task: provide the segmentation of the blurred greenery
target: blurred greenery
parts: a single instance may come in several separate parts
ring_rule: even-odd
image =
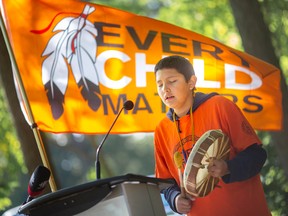
[[[240,37],[234,22],[234,18],[228,0],[204,0],[200,1],[178,0],[98,0],[93,2],[110,6],[164,21],[190,30],[212,38],[236,49],[243,50]],[[51,161],[56,169],[55,174],[60,182],[60,188],[69,187],[95,179],[95,151],[104,136],[86,136],[78,134],[46,134],[48,141],[48,151],[52,157]],[[24,164],[20,146],[15,135],[12,121],[6,103],[2,88],[0,88],[0,182],[0,211],[19,204],[26,199],[27,171]],[[102,177],[108,177],[130,173],[149,175],[154,173],[153,134],[138,134],[129,135],[110,135],[101,151],[101,159]],[[274,216],[286,216],[288,211],[288,184],[268,132],[258,132],[259,136],[263,141],[264,147],[268,153],[268,158],[262,170],[262,180],[266,194],[268,204]],[[287,44],[288,28],[288,0],[259,0],[266,21],[270,29],[276,53],[280,60],[281,69],[285,76],[288,84],[288,48]]]
[[[76,134],[67,135],[61,134],[49,134],[50,141],[48,147],[48,151],[50,152],[52,163],[60,169],[56,169],[56,176],[61,176],[61,184],[61,188],[72,186],[85,182],[96,179],[95,164],[97,143],[98,145],[104,137],[102,134],[97,136]],[[100,159],[101,165],[101,177],[106,178],[131,173],[145,175],[150,175],[154,173],[153,138],[152,133],[139,133],[131,135],[109,135],[105,143],[101,149]],[[65,177],[65,182],[62,178]]]
[[[268,154],[268,158],[262,170],[262,180],[267,199],[268,204],[271,210],[273,210],[273,215],[280,215],[282,216],[287,215],[287,210],[288,202],[287,204],[288,196],[288,182],[285,177],[284,172],[281,168],[280,162],[275,151],[270,135],[266,132],[259,132],[258,134],[261,139],[266,150]]]
[[[9,114],[9,110],[7,106],[4,94],[2,88],[0,88],[0,120],[1,124],[0,129],[0,210],[11,206],[12,201],[9,196],[19,185],[19,180],[21,176],[25,175],[27,171],[24,165],[23,156],[21,150],[20,145],[15,134],[13,123]]]

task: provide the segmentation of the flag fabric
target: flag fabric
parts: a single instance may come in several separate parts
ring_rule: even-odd
[[[255,129],[262,130],[279,130],[282,126],[282,111],[280,81],[280,71],[275,67],[250,55],[236,50],[212,39],[174,25],[109,7],[85,2],[78,0],[63,0],[59,1],[41,0],[1,0],[1,12],[24,87],[35,121],[41,131],[60,133],[72,132],[79,133],[105,133],[108,129],[126,100],[134,101],[134,109],[129,111],[124,110],[111,132],[112,133],[152,132],[157,124],[165,115],[167,109],[162,103],[157,93],[153,69],[156,63],[165,56],[174,55],[180,55],[186,58],[193,64],[197,78],[197,90],[205,93],[216,92],[234,101],[240,108]]]

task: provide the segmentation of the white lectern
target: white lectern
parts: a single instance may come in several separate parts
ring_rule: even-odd
[[[99,180],[69,188],[64,189],[39,197],[20,207],[19,213],[31,216],[70,216],[74,215],[79,216],[129,216],[164,216],[166,215],[160,194],[160,190],[172,184],[169,180],[154,178],[131,174]]]

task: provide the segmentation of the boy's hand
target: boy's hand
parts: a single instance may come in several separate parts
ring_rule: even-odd
[[[175,201],[176,207],[177,212],[178,212],[182,214],[186,214],[190,212],[192,206],[192,202],[196,199],[189,196],[188,198],[181,196],[181,194],[180,194],[176,197]]]
[[[211,176],[216,177],[221,177],[229,173],[227,162],[221,159],[220,160],[216,159],[212,159],[208,166],[208,171]]]

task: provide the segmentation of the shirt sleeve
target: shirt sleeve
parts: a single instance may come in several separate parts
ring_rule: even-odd
[[[176,197],[181,193],[181,191],[176,181],[173,178],[174,183],[175,184],[162,190],[161,193],[165,194],[164,195],[164,197],[172,210],[177,213],[178,213],[176,208],[175,201]]]
[[[155,176],[158,178],[163,178],[165,179],[174,178],[171,173],[170,170],[172,167],[169,168],[169,162],[166,160],[169,160],[169,155],[166,155],[169,153],[165,153],[164,149],[163,151],[165,141],[160,137],[164,136],[162,135],[162,131],[157,127],[154,134],[154,148],[155,166]]]
[[[261,170],[266,160],[267,156],[265,149],[263,149],[261,145],[253,144],[243,151],[239,153],[236,157],[231,160],[227,161],[228,168],[230,172],[229,174],[222,177],[222,180],[226,183],[230,183],[247,180],[248,179],[258,174]]]

